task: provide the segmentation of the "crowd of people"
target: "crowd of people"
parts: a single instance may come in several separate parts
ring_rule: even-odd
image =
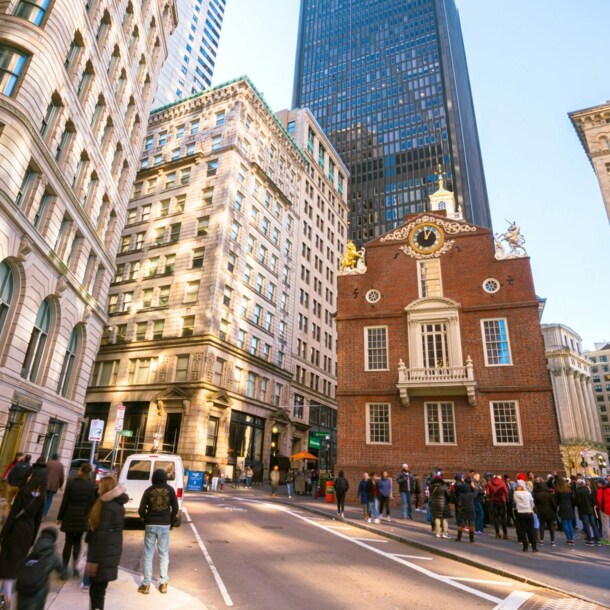
[[[544,545],[547,532],[550,545],[556,546],[556,532],[561,531],[565,537],[565,543],[570,546],[575,544],[575,529],[582,528],[585,546],[599,546],[610,543],[610,477],[585,477],[579,474],[566,478],[556,473],[543,477],[528,473],[519,473],[514,481],[506,474],[486,472],[483,476],[472,470],[468,473],[457,473],[449,482],[439,468],[422,480],[411,472],[408,464],[404,464],[393,480],[385,470],[380,474],[364,472],[359,483],[357,494],[363,509],[363,518],[369,522],[380,523],[382,519],[392,521],[391,508],[395,482],[401,501],[401,517],[405,520],[412,520],[414,511],[423,511],[434,535],[439,538],[453,538],[449,532],[449,519],[455,518],[457,530],[455,540],[460,542],[466,531],[470,542],[475,542],[477,535],[485,534],[489,526],[497,539],[510,540],[508,528],[514,525],[517,539],[524,551],[538,552],[538,546]],[[337,497],[338,516],[343,516],[343,501]]]
[[[54,454],[47,463],[42,457],[31,463],[32,455],[19,453],[3,474],[6,500],[2,516],[3,525],[0,534],[0,607],[9,609],[16,590],[17,594],[16,610],[44,610],[51,572],[58,571],[61,580],[82,579],[81,589],[89,594],[90,610],[104,610],[107,585],[118,578],[118,569],[122,552],[125,505],[129,498],[113,474],[102,477],[97,484],[91,463],[83,463],[75,476],[67,481],[55,523],[64,534],[64,544],[60,557],[55,547],[59,536],[57,527],[45,527],[39,532],[41,525],[51,506],[54,494],[64,486],[64,467]],[[168,593],[169,533],[176,520],[179,509],[175,491],[167,482],[166,470],[158,469],[153,473],[152,484],[143,494],[138,513],[145,525],[144,544],[144,578],[137,592],[148,595],[152,578],[152,565],[155,547],[158,551],[160,567],[159,593]],[[84,570],[79,570],[83,538],[87,545]]]

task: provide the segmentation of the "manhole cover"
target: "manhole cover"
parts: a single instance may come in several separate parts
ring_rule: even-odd
[[[208,540],[207,542],[211,544],[226,544],[229,542],[226,540]]]
[[[282,526],[261,526],[262,529],[273,530],[281,530],[285,528]]]

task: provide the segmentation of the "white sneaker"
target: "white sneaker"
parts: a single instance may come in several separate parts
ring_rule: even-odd
[[[380,519],[378,518],[377,517],[374,521],[374,523],[378,524],[380,523]]]
[[[392,520],[390,516],[388,516],[387,519],[388,522],[391,522]]]
[[[368,523],[371,523],[372,521],[371,517],[370,519],[369,517],[367,520]]]
[[[442,538],[449,539],[452,537],[449,534],[445,533],[446,534],[442,534]]]
[[[437,534],[434,535],[438,538],[441,538],[442,536],[442,535],[437,533]]]

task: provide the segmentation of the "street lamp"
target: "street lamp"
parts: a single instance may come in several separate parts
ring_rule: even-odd
[[[6,424],[2,425],[0,427],[10,431],[12,427],[18,424],[21,416],[22,410],[20,407],[13,407],[9,409],[8,416]]]
[[[327,464],[327,469],[330,475],[332,472],[333,467],[332,460],[332,435],[328,434],[325,438],[326,442],[327,458],[326,460]]]
[[[597,458],[600,470],[600,474],[603,474],[603,472],[607,465],[607,463],[603,455],[602,454],[598,454]]]

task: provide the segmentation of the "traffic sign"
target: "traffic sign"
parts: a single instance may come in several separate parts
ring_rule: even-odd
[[[115,422],[115,432],[119,432],[123,429],[125,413],[126,407],[122,404],[117,406],[117,410]]]
[[[98,419],[93,419],[90,423],[90,427],[88,439],[90,441],[101,442],[103,437],[104,420]]]
[[[129,430],[122,430],[120,433],[121,436],[128,437],[132,437],[133,435],[133,431]]]

